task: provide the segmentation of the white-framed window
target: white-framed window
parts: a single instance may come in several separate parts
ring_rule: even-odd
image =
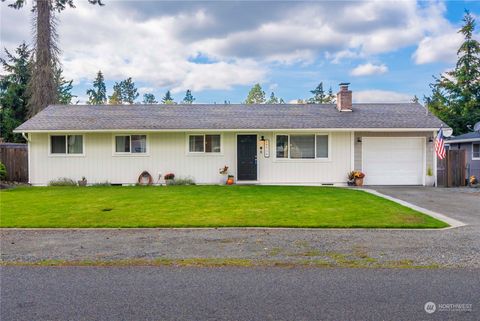
[[[329,139],[329,134],[276,134],[276,159],[329,159],[330,154]]]
[[[221,134],[192,134],[188,136],[188,153],[221,153]]]
[[[480,160],[480,143],[472,143],[472,160]]]
[[[114,135],[114,153],[118,155],[124,155],[137,154],[141,155],[147,154],[147,135],[141,134],[134,134],[130,135],[124,134]]]
[[[84,136],[76,134],[72,135],[65,134],[61,135],[53,134],[55,135],[49,135],[49,155],[54,156],[67,156],[65,155],[74,156],[84,156]]]

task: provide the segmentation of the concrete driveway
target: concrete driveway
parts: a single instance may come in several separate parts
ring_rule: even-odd
[[[448,216],[463,222],[469,225],[480,226],[480,189],[476,188],[444,188],[422,187],[381,187],[375,186],[371,188],[376,190],[381,193],[400,199]]]
[[[8,262],[16,261],[67,260],[73,261],[90,260],[150,259],[161,258],[177,259],[192,258],[223,258],[242,259],[256,261],[303,262],[324,260],[343,267],[346,262],[358,262],[362,264],[373,262],[378,265],[402,262],[417,266],[425,266],[436,265],[442,267],[480,268],[480,191],[471,189],[453,189],[414,187],[376,187],[379,192],[398,198],[454,218],[468,224],[467,226],[442,230],[397,230],[375,229],[75,229],[58,229],[24,230],[4,229],[0,231],[2,240],[1,255],[2,260]]]

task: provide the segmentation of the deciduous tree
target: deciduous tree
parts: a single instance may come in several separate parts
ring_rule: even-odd
[[[249,92],[245,102],[247,104],[263,104],[266,102],[265,93],[262,89],[261,85],[258,83],[253,86]]]

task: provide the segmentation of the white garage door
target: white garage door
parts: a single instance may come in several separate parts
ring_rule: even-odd
[[[366,176],[364,182],[367,185],[423,185],[424,157],[424,151],[425,139],[423,138],[362,137],[362,161],[363,171]]]

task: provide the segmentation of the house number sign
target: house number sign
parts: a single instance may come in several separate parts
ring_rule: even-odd
[[[264,156],[265,158],[269,158],[269,141],[267,138],[264,142]]]

